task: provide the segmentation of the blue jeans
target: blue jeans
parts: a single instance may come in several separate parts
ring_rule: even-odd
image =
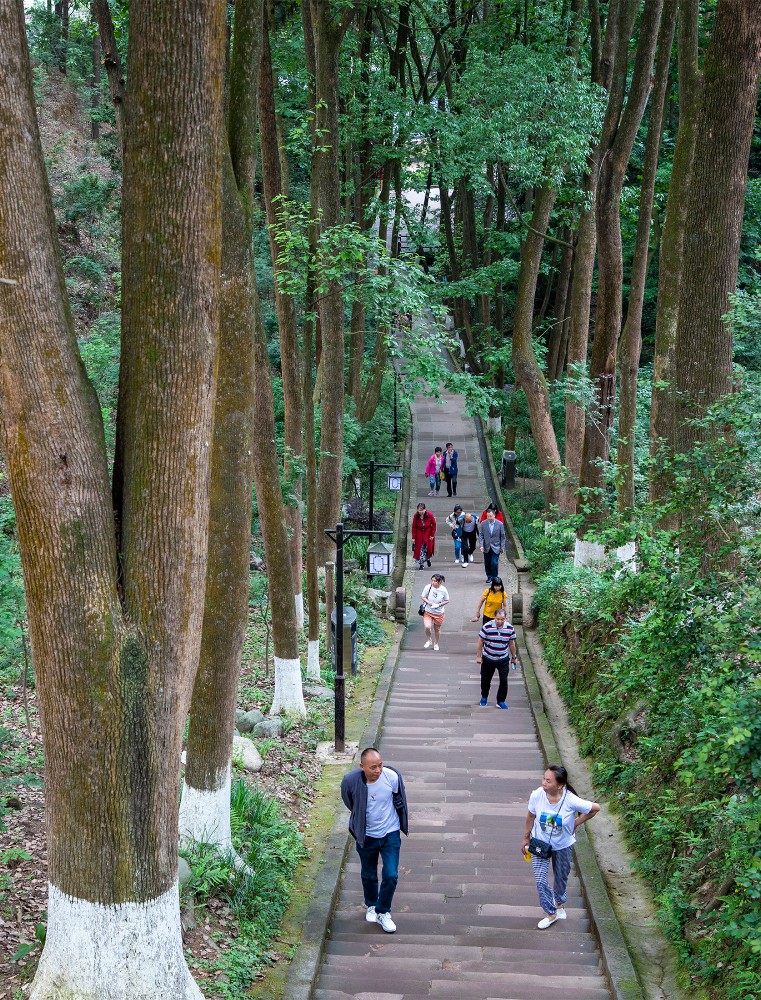
[[[484,552],[484,566],[487,579],[491,580],[499,575],[499,559],[500,553],[487,548]]]
[[[401,841],[400,830],[391,832],[380,838],[366,837],[363,847],[356,843],[356,849],[361,861],[361,879],[363,887],[365,906],[375,906],[377,913],[389,912],[398,880],[398,869]],[[379,856],[382,862],[382,876],[379,891],[378,882],[378,864]]]
[[[441,478],[439,473],[435,475],[429,475],[430,490],[434,490],[438,493],[440,490],[441,482]]]
[[[462,542],[461,538],[456,536],[453,540],[454,544],[454,548],[455,560],[459,560],[461,556],[462,546]]]

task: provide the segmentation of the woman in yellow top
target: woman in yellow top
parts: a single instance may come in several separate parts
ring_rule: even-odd
[[[508,616],[508,596],[505,591],[503,583],[500,577],[495,577],[491,582],[490,586],[484,591],[474,616],[471,621],[476,622],[483,607],[483,624],[494,619],[497,611],[502,608]]]

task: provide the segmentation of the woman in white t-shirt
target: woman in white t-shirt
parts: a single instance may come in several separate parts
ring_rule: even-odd
[[[550,845],[551,853],[546,859],[531,853],[531,859],[541,907],[546,915],[538,924],[538,929],[546,929],[558,920],[566,919],[567,884],[571,866],[575,830],[597,814],[601,808],[598,803],[580,798],[569,783],[566,769],[560,765],[551,765],[544,773],[541,786],[530,794],[523,841],[521,847],[523,854],[528,855],[530,838],[534,838]],[[549,883],[550,862],[553,870],[553,887]]]
[[[421,593],[422,600],[426,607],[423,619],[426,635],[426,641],[423,648],[430,648],[432,644],[435,651],[439,651],[439,640],[440,630],[444,620],[444,610],[449,601],[449,594],[444,585],[445,577],[440,574],[432,574],[431,582]]]

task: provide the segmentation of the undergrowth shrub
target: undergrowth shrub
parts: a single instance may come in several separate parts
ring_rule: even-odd
[[[560,542],[570,525],[557,525],[543,538],[529,534],[538,580],[534,603],[547,660],[564,697],[583,752],[591,758],[596,786],[619,812],[640,872],[654,891],[663,927],[676,945],[695,983],[707,987],[713,1000],[755,1000],[761,980],[761,582],[761,539],[758,521],[758,437],[750,431],[748,398],[740,391],[704,422],[704,440],[688,455],[670,457],[671,490],[662,509],[640,508],[626,524],[613,517],[594,539],[612,545],[626,527],[638,541],[638,573],[622,571],[620,565],[575,568]],[[676,520],[672,530],[659,529],[665,512]]]
[[[191,877],[182,887],[181,902],[184,907],[206,907],[226,921],[225,911],[229,911],[239,924],[234,946],[221,955],[215,967],[222,974],[214,987],[214,995],[227,998],[238,997],[247,989],[261,967],[268,962],[268,946],[277,933],[290,897],[294,871],[306,852],[301,835],[295,825],[280,817],[278,801],[250,788],[242,779],[233,783],[231,791],[231,828],[234,847],[246,867],[237,866],[231,853],[226,854],[209,845],[195,844],[184,853],[191,868]],[[227,930],[222,937],[230,937]]]

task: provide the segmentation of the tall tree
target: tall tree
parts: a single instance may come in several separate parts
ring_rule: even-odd
[[[604,464],[609,456],[609,437],[615,402],[616,355],[621,326],[623,302],[623,262],[620,211],[621,193],[628,163],[650,92],[653,61],[657,43],[663,0],[645,0],[639,31],[634,68],[625,100],[630,37],[641,0],[622,0],[617,49],[606,117],[600,144],[601,158],[596,211],[598,255],[598,297],[595,333],[589,370],[592,396],[587,412],[580,480],[580,486],[589,491],[586,497],[585,527],[604,517],[607,510],[603,494],[605,473]]]
[[[290,553],[298,627],[303,629],[304,619],[302,546],[301,477],[300,469],[303,458],[303,402],[301,360],[297,331],[296,307],[293,296],[283,291],[279,281],[281,247],[278,242],[276,226],[282,215],[281,202],[287,189],[287,179],[283,175],[279,147],[268,11],[265,1],[258,97],[263,189],[273,265],[276,307],[278,322],[285,417],[283,470],[286,481],[290,483],[294,501],[287,505],[285,512],[290,538]]]
[[[339,107],[339,57],[341,42],[354,15],[354,3],[346,5],[341,16],[330,0],[310,0],[311,25],[314,40],[316,136],[312,154],[311,200],[317,234],[323,236],[341,223]],[[318,369],[318,387],[320,402],[320,457],[317,494],[317,556],[322,565],[330,557],[331,543],[321,529],[334,525],[339,518],[342,486],[344,403],[344,310],[342,281],[338,275],[329,279],[319,297],[318,306],[322,351]]]
[[[0,164],[6,182],[0,190],[0,272],[16,283],[0,285],[0,398],[3,440],[17,516],[30,631],[45,742],[49,891],[47,938],[30,996],[37,1000],[67,995],[100,998],[153,996],[158,987],[176,997],[201,997],[183,958],[177,890],[178,765],[183,729],[198,660],[207,550],[209,447],[212,431],[221,242],[220,163],[225,26],[223,2],[192,2],[175,9],[155,0],[132,0],[124,182],[123,327],[116,504],[110,495],[104,435],[99,406],[79,356],[69,309],[37,122],[21,0],[0,2]],[[119,542],[115,542],[114,505],[118,516]]]
[[[670,402],[675,411],[674,434],[669,444],[678,452],[686,452],[699,433],[690,418],[702,416],[710,405],[732,389],[732,333],[725,319],[736,286],[748,164],[761,72],[761,0],[719,0],[713,29],[703,68],[703,79],[695,126],[697,136],[684,239],[684,264],[680,286],[676,340],[676,386]]]
[[[247,224],[246,201],[252,182],[238,185],[230,147],[235,148],[238,177],[248,178],[257,153],[250,125],[256,84],[250,69],[255,62],[261,30],[261,0],[239,0],[236,9],[233,57],[231,63],[228,106],[238,109],[229,127],[224,149],[222,188],[223,237],[220,328],[209,493],[209,541],[200,658],[193,689],[188,730],[185,774],[180,807],[180,843],[212,843],[231,851],[230,796],[231,767],[237,687],[248,620],[249,558],[256,427],[255,418],[254,291],[251,230]],[[234,141],[229,141],[232,124],[236,127]]]
[[[656,179],[663,126],[664,110],[669,81],[669,73],[676,15],[676,0],[665,0],[658,44],[658,55],[650,110],[641,181],[637,228],[630,278],[630,286],[626,318],[619,348],[618,359],[620,386],[617,450],[617,501],[620,512],[630,511],[634,505],[634,465],[638,375],[642,341],[642,318],[647,276],[650,259],[650,237]]]
[[[678,58],[679,125],[674,151],[665,220],[660,245],[652,400],[650,420],[650,435],[651,449],[654,455],[661,441],[674,440],[674,411],[669,390],[675,383],[675,352],[681,282],[684,263],[684,240],[688,217],[689,192],[697,137],[697,106],[701,90],[701,76],[698,60],[698,41],[699,19],[698,0],[679,0],[677,44]],[[654,500],[660,498],[666,488],[667,478],[655,465],[651,476],[650,493]]]

